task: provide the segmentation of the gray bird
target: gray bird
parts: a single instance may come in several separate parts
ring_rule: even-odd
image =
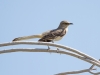
[[[52,42],[61,40],[63,37],[68,31],[68,27],[69,25],[73,25],[73,23],[70,23],[66,21],[61,21],[58,27],[58,28],[44,32],[41,34],[33,35],[20,37],[13,39],[13,41],[18,41],[30,39],[37,38],[41,38],[37,41],[42,42]],[[48,47],[49,49],[49,46]]]

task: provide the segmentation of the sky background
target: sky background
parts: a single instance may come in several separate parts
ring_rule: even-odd
[[[69,30],[66,36],[60,41],[56,42],[56,43],[60,44],[74,48],[91,56],[97,59],[100,59],[100,49],[99,51],[100,43],[100,0],[0,0],[0,43],[9,42],[11,42],[15,37],[24,36],[28,35],[39,34],[47,30],[54,29],[59,25],[60,21],[65,20],[66,20],[75,24],[73,26],[69,26]],[[51,53],[42,53],[18,52],[14,52],[16,53],[11,53],[1,54],[0,57],[0,75],[51,75],[56,74],[62,72],[85,69],[89,68],[92,65],[88,63],[74,57],[67,55]],[[39,46],[19,45],[17,46],[12,46],[0,48],[0,50],[6,49],[17,48],[47,48],[47,46]],[[88,73],[84,73],[82,74],[77,74],[80,75],[92,75]],[[31,41],[36,41],[39,39],[31,39],[33,40],[28,40]],[[100,68],[98,68],[99,70],[100,72]]]

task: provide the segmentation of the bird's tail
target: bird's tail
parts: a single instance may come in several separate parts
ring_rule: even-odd
[[[40,34],[38,35],[33,35],[20,37],[14,39],[11,41],[15,41],[26,40],[36,38],[42,38],[42,35]]]

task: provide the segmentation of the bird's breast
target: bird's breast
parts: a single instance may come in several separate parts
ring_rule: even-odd
[[[68,26],[66,29],[66,32],[68,32]]]
[[[55,38],[54,41],[58,41],[62,39],[63,38],[59,36]]]

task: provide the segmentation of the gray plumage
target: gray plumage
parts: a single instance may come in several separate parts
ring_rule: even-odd
[[[41,34],[35,35],[26,36],[20,37],[13,39],[13,41],[17,41],[30,39],[37,38],[41,38],[37,41],[44,42],[49,42],[61,40],[64,35],[65,35],[68,30],[68,26],[73,24],[74,23],[69,23],[66,21],[61,21],[57,29],[55,29],[45,32]]]
[[[56,29],[52,30],[47,34],[40,39],[39,40],[39,41],[46,42],[50,42],[56,40],[54,41],[60,40],[60,37],[62,37],[66,34],[66,30],[60,29]],[[57,40],[57,38],[58,38],[58,39]]]

